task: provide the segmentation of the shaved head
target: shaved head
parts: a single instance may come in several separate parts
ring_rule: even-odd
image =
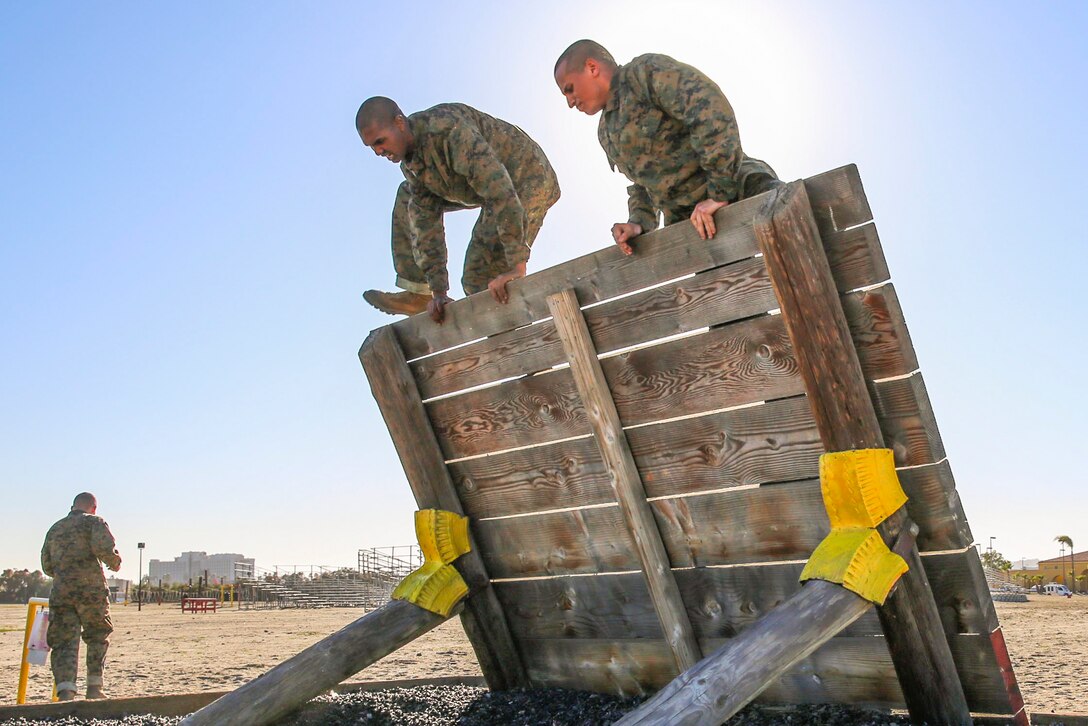
[[[93,513],[96,508],[97,503],[96,498],[91,492],[82,492],[76,496],[73,502],[72,509],[86,512]]]
[[[358,110],[356,118],[356,128],[360,133],[367,128],[375,126],[388,126],[399,116],[404,117],[403,113],[397,104],[387,97],[377,96],[370,98],[363,102]]]
[[[617,66],[613,57],[605,48],[595,41],[587,39],[581,39],[572,44],[558,57],[552,75],[558,75],[561,67],[565,66],[565,72],[577,72],[583,69],[588,59],[593,59],[610,70],[614,70]]]

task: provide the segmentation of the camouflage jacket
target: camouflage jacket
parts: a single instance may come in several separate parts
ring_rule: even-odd
[[[121,558],[116,549],[115,540],[106,522],[100,517],[74,509],[65,518],[58,521],[48,531],[41,553],[42,571],[55,579],[53,592],[59,594],[67,591],[85,589],[106,589],[106,583],[100,560],[115,570],[121,566]]]
[[[508,269],[529,259],[529,248],[525,238],[526,214],[520,198],[558,189],[557,177],[542,149],[520,128],[463,104],[447,103],[408,116],[414,143],[413,153],[400,164],[411,194],[408,209],[409,225],[414,237],[414,249],[416,260],[432,290],[448,290],[447,255],[442,214],[451,205],[482,209],[476,229],[499,239],[506,254]]]
[[[663,212],[667,225],[689,217],[696,204],[708,198],[730,202],[740,198],[745,176],[754,172],[774,173],[769,166],[744,154],[732,107],[720,88],[699,70],[661,54],[645,54],[618,68],[611,79],[610,94],[599,121],[598,137],[611,165],[634,183],[629,187],[629,221],[640,225],[647,232],[658,227],[658,211]]]

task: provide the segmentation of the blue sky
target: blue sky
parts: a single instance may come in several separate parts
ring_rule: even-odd
[[[549,74],[556,55],[577,37],[597,38],[623,62],[643,52],[663,52],[698,66],[721,84],[737,112],[746,149],[792,180],[852,162],[859,165],[970,522],[983,547],[990,541],[1010,558],[1056,556],[1059,533],[1088,550],[1088,499],[1081,428],[1088,402],[1080,373],[1086,354],[1082,282],[1088,261],[1081,210],[1085,197],[1088,6],[1080,3],[780,2],[660,3],[416,3],[405,17],[387,3],[75,3],[0,4],[0,497],[0,566],[35,567],[43,532],[84,488],[97,493],[127,561],[122,574],[135,577],[136,541],[147,541],[146,559],[170,559],[185,549],[244,552],[260,565],[354,564],[357,548],[411,543],[411,496],[355,354],[368,331],[391,320],[362,303],[361,291],[393,284],[388,249],[389,211],[400,171],[362,147],[353,129],[354,110],[368,95],[391,95],[409,113],[443,101],[462,101],[521,125],[543,146],[557,169],[564,193],[537,239],[531,271],[609,245],[608,227],[625,216],[625,181],[609,171],[595,137],[595,120],[567,109]],[[474,213],[446,217],[455,280]]]

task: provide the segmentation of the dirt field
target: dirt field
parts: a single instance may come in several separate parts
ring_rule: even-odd
[[[206,614],[181,614],[177,605],[147,606],[139,613],[134,606],[113,608],[115,631],[106,670],[107,691],[112,697],[228,690],[254,678],[276,664],[364,614],[360,610],[348,609],[238,611],[228,609]],[[1088,597],[1063,598],[1033,595],[1030,603],[997,603],[999,616],[1029,712],[1088,712]],[[458,620],[452,620],[360,673],[354,680],[384,680],[479,674],[477,662]],[[0,704],[15,703],[25,615],[24,607],[0,604]],[[32,666],[27,702],[46,702],[52,686],[47,666]],[[83,669],[80,664],[81,691]]]

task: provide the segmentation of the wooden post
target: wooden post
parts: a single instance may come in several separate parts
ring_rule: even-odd
[[[655,609],[678,667],[683,672],[700,661],[701,653],[672,571],[666,550],[647,499],[644,487],[632,455],[617,411],[574,291],[569,289],[548,297],[547,302],[570,363],[571,370],[622,513],[636,546]]]
[[[884,447],[883,437],[855,350],[803,183],[796,181],[770,195],[753,224],[805,384],[809,401],[826,451]],[[904,555],[910,569],[878,612],[912,721],[936,724],[971,724],[971,716],[938,613],[916,546]],[[904,507],[877,528],[889,546],[910,523]]]
[[[262,726],[273,722],[301,706],[305,702],[337,685],[364,668],[437,626],[448,619],[405,601],[395,600],[366,615],[279,665],[260,677],[209,704],[182,721],[183,726],[211,726],[222,724],[237,726]]]
[[[387,326],[373,331],[360,349],[359,356],[384,420],[389,430],[419,509],[436,508],[463,514],[463,510],[413,377],[391,327]],[[475,543],[473,549],[453,563],[471,590],[462,617],[462,623],[472,645],[489,688],[495,691],[528,687],[529,681],[503,612]]]
[[[872,604],[836,583],[814,580],[805,584],[802,589],[691,669],[682,673],[648,701],[619,721],[615,726],[672,726],[676,724],[720,724],[733,716],[764,689],[798,662],[863,615]]]

